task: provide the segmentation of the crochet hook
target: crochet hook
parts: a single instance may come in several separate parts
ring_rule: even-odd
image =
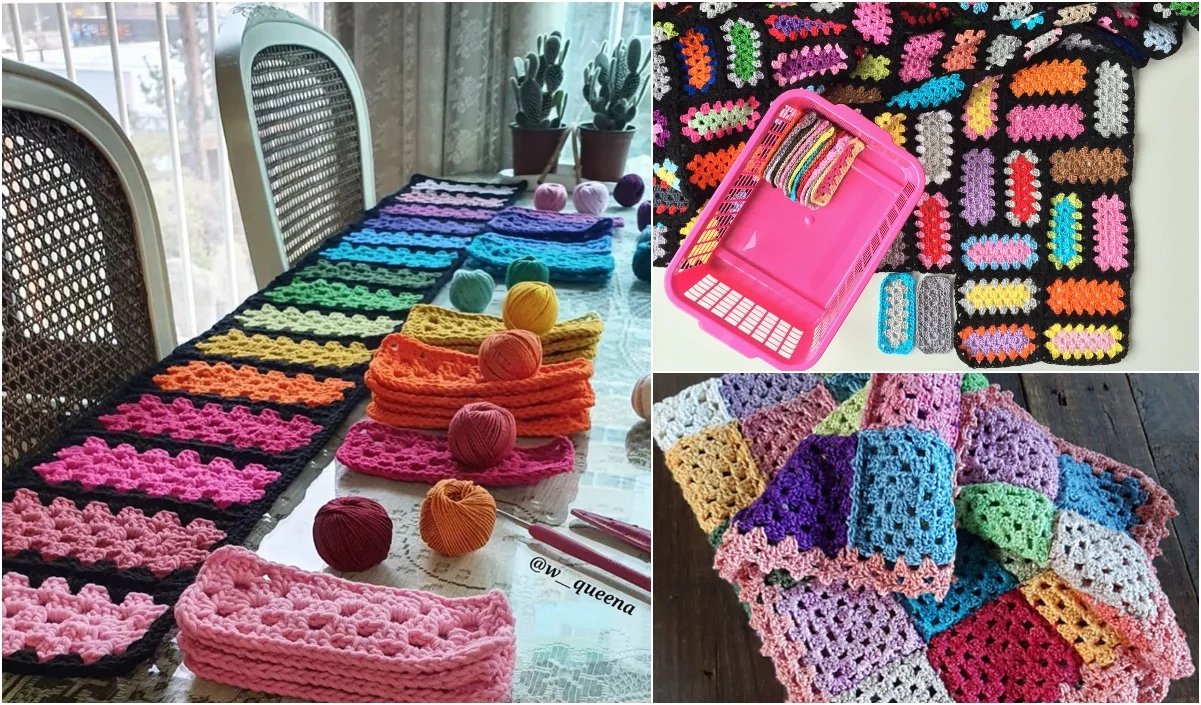
[[[591,525],[599,530],[647,553],[651,553],[651,533],[647,529],[609,517],[578,509],[572,509],[571,514],[577,518]]]
[[[529,523],[499,509],[497,513],[506,517],[526,529],[532,538],[557,549],[571,556],[588,563],[649,592],[651,588],[651,581],[650,577],[609,558],[573,539],[539,523]]]

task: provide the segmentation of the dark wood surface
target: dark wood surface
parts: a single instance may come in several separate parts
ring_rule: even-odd
[[[1142,470],[1168,490],[1180,514],[1170,525],[1171,533],[1159,544],[1163,552],[1154,565],[1188,641],[1196,667],[1198,643],[1198,380],[1197,375],[1042,374],[1030,375],[994,374],[988,380],[1015,394],[1015,400],[1062,438]],[[654,698],[656,702],[780,702],[786,693],[777,680],[770,660],[760,654],[760,644],[732,590],[712,568],[713,553],[665,465],[662,451],[654,449]],[[655,374],[653,395],[656,402],[714,374]],[[1167,702],[1198,702],[1198,675],[1172,683]]]

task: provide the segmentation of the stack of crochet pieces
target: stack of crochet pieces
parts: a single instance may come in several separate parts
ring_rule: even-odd
[[[517,436],[559,436],[581,432],[591,428],[590,411],[597,401],[590,381],[593,371],[591,362],[581,359],[542,365],[531,378],[505,381],[487,381],[480,371],[478,356],[431,346],[402,334],[387,336],[372,360],[365,380],[373,396],[366,412],[371,418],[391,426],[414,429],[446,430],[454,414],[466,404],[485,401],[501,406],[514,414]]]
[[[790,697],[798,701],[899,702],[1162,701],[1170,681],[1193,673],[1189,650],[1151,563],[1176,509],[1167,493],[1142,472],[1057,438],[1002,391],[977,375],[873,375],[867,386],[851,392],[863,380],[844,375],[730,375],[694,386],[655,406],[655,435],[670,469],[716,551],[715,569],[736,587]]]
[[[485,314],[465,313],[432,305],[420,304],[412,309],[401,331],[405,335],[430,345],[476,355],[480,346],[489,335],[506,329],[502,318]],[[578,359],[594,360],[603,328],[603,321],[598,314],[590,312],[582,316],[556,323],[550,331],[541,335],[543,364],[552,364]]]
[[[322,702],[494,702],[508,700],[515,660],[514,620],[504,593],[495,590],[478,597],[448,599],[427,592],[362,584],[264,561],[245,548],[225,547],[214,552],[174,608],[185,665],[202,678],[267,693]]]
[[[401,325],[412,306],[431,301],[462,260],[469,236],[515,200],[521,185],[469,183],[417,176],[401,191],[388,196],[343,233],[289,254],[295,265],[216,324],[145,371],[118,371],[133,378],[107,401],[81,413],[51,443],[5,470],[3,514],[3,655],[5,672],[38,673],[61,677],[105,677],[125,673],[152,655],[173,624],[172,605],[216,546],[242,543],[270,506],[328,440],[365,393],[364,376],[373,348]]]
[[[503,276],[511,262],[522,257],[536,257],[548,266],[551,282],[588,283],[604,283],[613,273],[614,261],[611,252],[615,223],[613,219],[574,213],[568,214],[511,207],[501,212],[488,223],[490,230],[476,238],[468,248],[468,266]]]

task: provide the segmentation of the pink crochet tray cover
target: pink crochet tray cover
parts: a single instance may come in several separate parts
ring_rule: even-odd
[[[336,454],[337,459],[353,471],[399,481],[428,483],[432,484],[444,479],[461,479],[492,487],[535,484],[548,477],[572,471],[574,464],[574,446],[568,438],[560,436],[546,444],[533,447],[517,448],[499,464],[481,469],[466,466],[452,459],[446,437],[410,430],[400,429],[370,420],[364,420],[352,425]]]

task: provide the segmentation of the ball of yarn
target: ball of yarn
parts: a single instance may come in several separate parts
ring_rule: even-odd
[[[428,492],[421,506],[419,517],[419,535],[430,548],[441,555],[453,557],[462,556],[479,549],[487,543],[495,526],[496,514],[495,500],[487,490],[468,480],[444,479],[435,484]]]
[[[643,179],[638,174],[630,173],[621,177],[616,184],[613,193],[614,200],[624,207],[631,207],[638,203],[644,194],[645,188]]]
[[[502,330],[490,335],[481,343],[479,350],[479,364],[483,378],[489,381],[505,381],[529,378],[537,372],[542,363],[542,349],[541,338],[527,330]]]
[[[650,281],[651,275],[651,253],[649,241],[645,242],[639,242],[636,247],[632,260],[632,268],[634,273],[637,278],[643,281]]]
[[[632,391],[631,400],[632,406],[636,414],[641,418],[649,421],[650,419],[652,405],[651,398],[651,375],[647,374],[637,381]]]
[[[557,320],[558,312],[558,303],[555,291],[548,283],[526,281],[519,283],[510,288],[502,307],[502,318],[506,328],[527,330],[539,335],[549,332]]]
[[[563,185],[556,183],[544,183],[537,186],[535,190],[533,200],[535,209],[549,211],[561,211],[566,205],[568,198],[566,190]]]
[[[491,301],[495,284],[491,276],[483,270],[458,270],[454,274],[450,283],[449,294],[451,304],[463,312],[478,313],[483,312]]]
[[[573,191],[572,198],[573,205],[578,212],[594,215],[600,215],[605,211],[608,205],[608,189],[604,184],[594,181],[585,181],[578,184]]]
[[[651,239],[651,232],[649,226],[642,228],[637,239],[637,243],[649,243]]]
[[[649,226],[651,221],[652,207],[651,202],[648,200],[642,202],[639,206],[637,212],[637,225],[640,230]]]
[[[329,565],[338,571],[353,572],[364,571],[382,562],[387,558],[392,540],[393,523],[386,510],[376,501],[364,497],[346,496],[331,500],[318,510],[313,526],[313,540],[319,556]]]
[[[506,286],[510,288],[523,281],[533,281],[545,283],[549,282],[549,270],[546,264],[534,256],[524,256],[511,261],[506,272]]]
[[[508,410],[488,402],[477,402],[464,405],[453,416],[448,427],[447,439],[451,457],[470,468],[483,468],[495,465],[506,458],[513,450],[516,438],[515,418]]]

